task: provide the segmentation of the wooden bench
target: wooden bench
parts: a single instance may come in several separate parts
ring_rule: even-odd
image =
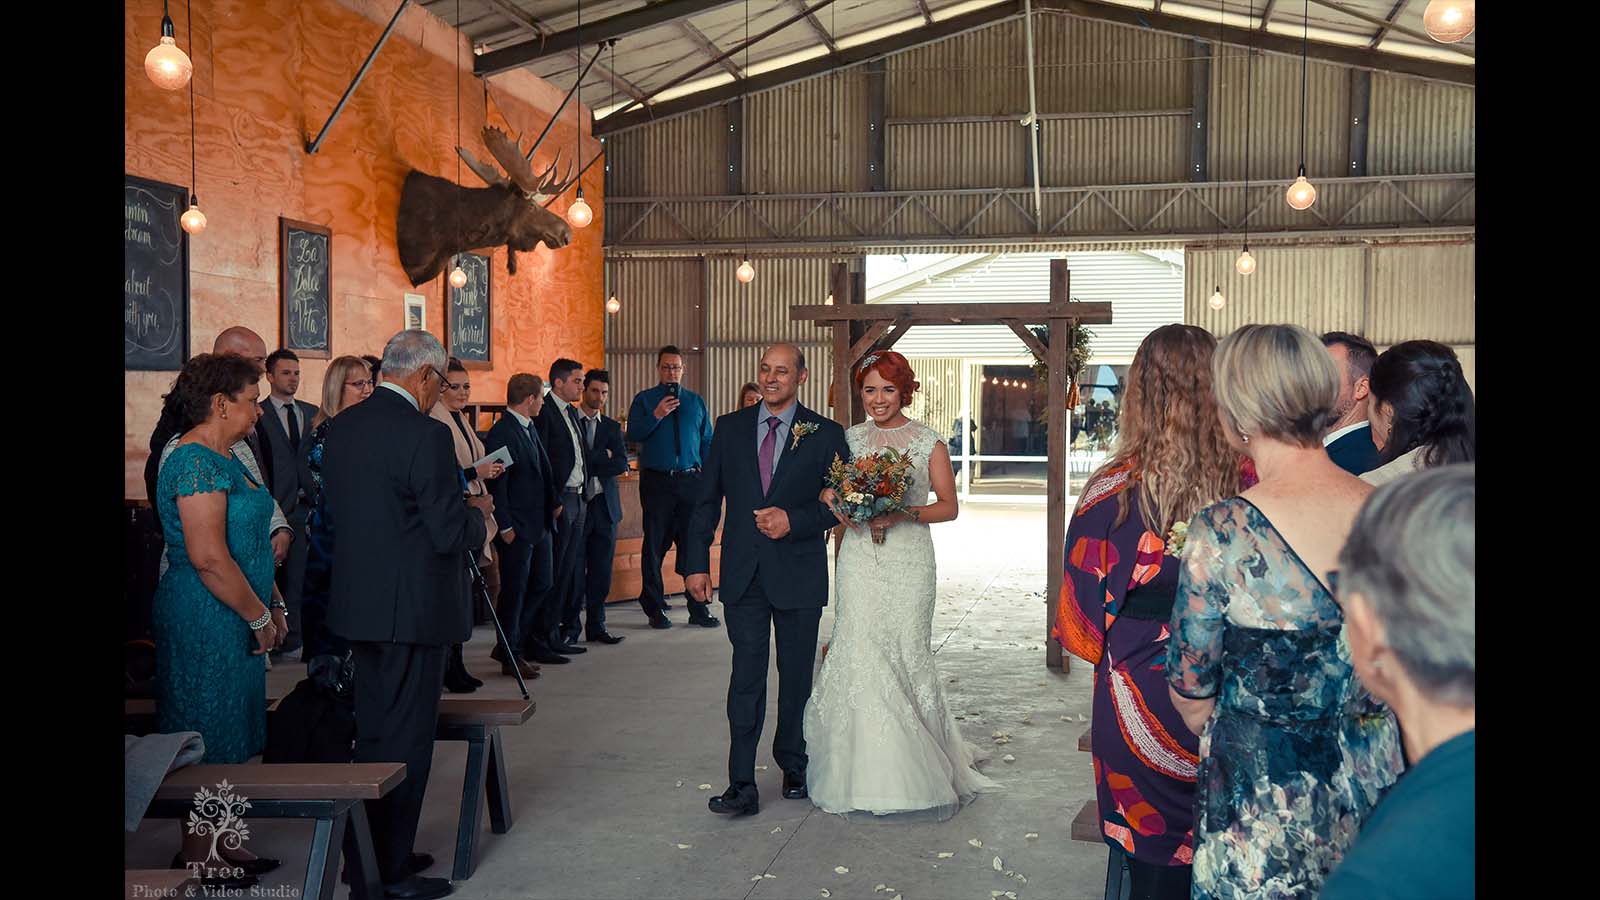
[[[1071,823],[1070,835],[1072,840],[1107,846],[1108,854],[1105,900],[1127,900],[1131,884],[1128,877],[1126,855],[1118,848],[1105,844],[1101,820],[1096,799],[1090,799],[1080,810]],[[1092,723],[1078,738],[1077,749],[1083,752],[1092,752]]]
[[[1092,726],[1084,731],[1080,736],[1077,743],[1077,750],[1084,752],[1092,752],[1091,736],[1092,730]]]
[[[153,900],[157,898],[182,898],[200,895],[199,880],[188,869],[155,869],[151,870],[125,870],[125,900]]]
[[[274,764],[200,765],[181,768],[167,775],[145,815],[152,818],[187,819],[200,789],[213,789],[224,780],[251,805],[245,819],[280,818],[316,819],[302,896],[307,900],[333,900],[338,882],[338,850],[342,847],[352,867],[352,899],[357,900],[382,900],[383,896],[364,801],[383,798],[405,778],[403,763],[369,763],[361,764]]]
[[[489,812],[491,833],[506,834],[514,824],[500,730],[501,726],[516,726],[525,723],[535,712],[535,702],[518,699],[497,699],[444,696],[440,703],[436,741],[466,741],[468,748],[452,875],[453,881],[471,878],[477,864],[477,843],[485,798]]]

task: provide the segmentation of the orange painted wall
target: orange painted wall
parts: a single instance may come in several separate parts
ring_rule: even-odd
[[[271,350],[279,339],[278,216],[325,224],[332,230],[333,354],[376,353],[403,324],[403,294],[420,293],[428,299],[427,327],[444,340],[443,276],[413,288],[401,269],[394,240],[402,181],[411,168],[454,179],[457,101],[463,145],[488,160],[479,136],[486,117],[484,82],[471,75],[471,50],[461,42],[462,72],[453,80],[457,34],[417,5],[407,11],[316,155],[304,152],[399,4],[393,0],[193,0],[193,41],[182,4],[172,4],[178,46],[193,57],[197,139],[197,194],[209,227],[191,240],[190,353],[207,352],[220,330],[239,323],[260,332]],[[506,380],[519,370],[543,374],[559,355],[597,366],[603,362],[603,164],[595,164],[581,180],[597,218],[565,248],[519,253],[517,275],[508,276],[504,246],[493,250],[492,310],[494,370],[471,372],[475,400],[503,403]],[[125,4],[125,172],[181,186],[190,186],[189,91],[169,92],[156,88],[143,73],[143,58],[160,36],[161,0],[132,0]],[[142,472],[149,438],[174,372],[126,372],[125,377],[125,489],[127,498],[144,498]],[[564,95],[553,86],[520,72],[494,77],[487,121],[532,141]],[[559,147],[570,160],[581,119],[585,162],[602,148],[587,132],[588,110],[576,117],[570,105],[534,159],[536,168],[547,165]],[[326,360],[302,362],[301,399],[318,403]],[[562,215],[574,196],[571,190],[549,208]],[[462,184],[483,186],[463,168]]]

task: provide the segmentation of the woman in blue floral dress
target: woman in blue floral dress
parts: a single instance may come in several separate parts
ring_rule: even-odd
[[[1391,712],[1367,693],[1354,676],[1339,607],[1324,582],[1370,487],[1332,464],[1320,441],[1338,393],[1338,370],[1317,338],[1298,327],[1249,325],[1221,341],[1213,362],[1214,383],[1228,438],[1253,459],[1260,482],[1239,496],[1201,510],[1188,529],[1165,669],[1175,705],[1192,730],[1202,735],[1196,787],[1192,897],[1234,900],[1314,897],[1359,830],[1360,822],[1403,768],[1398,729]]]

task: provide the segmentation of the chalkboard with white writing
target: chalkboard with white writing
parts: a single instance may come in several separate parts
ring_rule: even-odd
[[[188,352],[189,275],[188,234],[180,227],[180,218],[187,207],[188,192],[185,188],[125,175],[125,303],[125,370],[174,371],[181,369]]]
[[[302,357],[331,359],[331,231],[327,227],[280,217],[280,282],[282,345]]]
[[[457,290],[445,279],[447,319],[446,345],[449,353],[457,358],[468,368],[492,369],[491,336],[491,301],[490,256],[467,253],[458,255],[452,262],[452,268],[458,264],[467,275],[467,285]]]

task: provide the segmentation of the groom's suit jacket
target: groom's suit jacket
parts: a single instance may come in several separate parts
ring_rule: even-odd
[[[727,512],[721,547],[720,592],[724,604],[738,604],[756,576],[770,606],[781,610],[826,606],[828,597],[827,546],[824,539],[837,522],[826,506],[818,501],[828,467],[836,454],[847,461],[850,455],[842,426],[799,405],[792,424],[813,423],[819,427],[795,445],[792,435],[777,462],[769,490],[763,495],[758,467],[756,430],[763,403],[718,417],[708,459],[703,468],[702,493],[692,515],[684,558],[686,574],[709,573],[710,548],[725,499]],[[773,506],[787,511],[791,530],[783,539],[772,540],[756,529],[754,510]]]

